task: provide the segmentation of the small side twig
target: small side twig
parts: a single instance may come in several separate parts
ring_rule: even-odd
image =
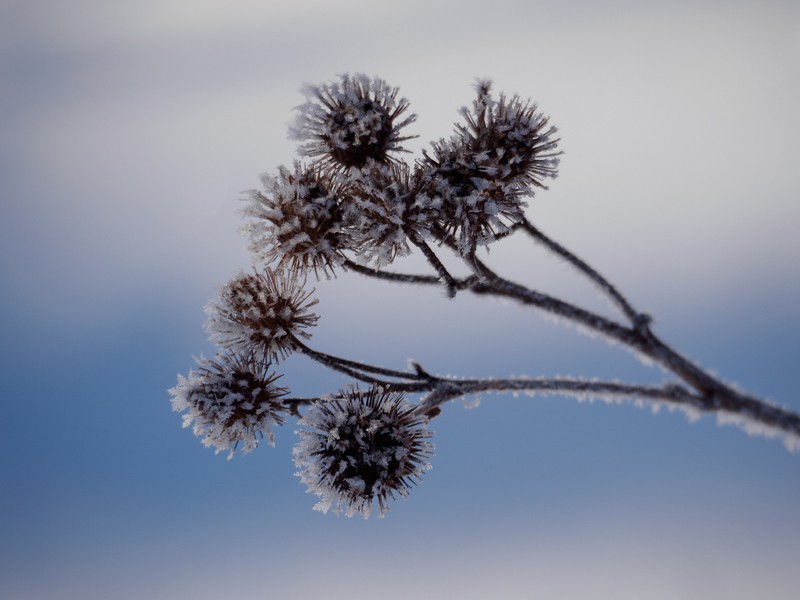
[[[366,382],[387,385],[391,385],[392,382],[379,380],[369,376],[369,381],[360,374],[365,373],[404,380],[426,380],[431,376],[418,372],[399,371],[376,366],[361,362],[343,358],[312,349],[292,335],[292,342],[299,351],[325,366],[348,374]]]
[[[412,243],[419,248],[429,263],[439,275],[442,283],[446,286],[448,297],[454,298],[459,287],[458,283],[455,279],[449,272],[432,249],[423,240],[412,234],[409,234],[409,238]]]
[[[519,225],[529,236],[566,261],[597,285],[618,307],[634,326],[649,322],[649,317],[636,311],[630,303],[617,289],[614,285],[588,264],[537,228],[527,219],[523,219]]]
[[[347,269],[374,278],[401,283],[416,284],[430,284],[437,285],[441,283],[439,277],[428,275],[407,274],[392,272],[371,268],[357,263],[347,258],[342,265]]]

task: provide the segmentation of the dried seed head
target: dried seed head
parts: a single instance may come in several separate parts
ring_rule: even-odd
[[[427,184],[426,195],[440,201],[437,217],[443,232],[456,242],[459,252],[464,256],[470,256],[478,246],[486,245],[494,241],[498,235],[507,232],[511,225],[522,220],[527,203],[523,200],[519,191],[513,186],[498,181],[471,176],[463,171],[450,170],[446,175],[435,171],[426,178]]]
[[[476,84],[477,97],[471,110],[461,109],[468,125],[457,125],[457,136],[472,160],[473,166],[486,176],[516,186],[523,194],[532,194],[534,187],[544,188],[543,179],[556,178],[560,152],[556,150],[559,139],[554,138],[558,130],[549,124],[549,118],[537,112],[537,105],[527,101],[523,102],[517,95],[508,100],[502,93],[497,103],[491,98],[491,82],[483,80]]]
[[[318,302],[309,299],[312,293],[303,291],[304,280],[299,282],[297,272],[292,270],[276,272],[268,269],[263,273],[247,273],[239,272],[225,285],[219,289],[219,299],[206,305],[207,320],[206,329],[211,339],[224,348],[265,361],[277,361],[286,356],[295,348],[294,338],[307,338],[311,335],[303,330],[316,324],[318,317],[307,310]]]
[[[477,246],[489,243],[524,217],[524,196],[533,195],[534,187],[544,188],[543,179],[557,177],[558,158],[556,128],[548,125],[549,119],[537,112],[537,107],[514,96],[509,101],[503,94],[497,102],[491,98],[489,81],[480,81],[476,84],[477,97],[471,110],[462,109],[467,125],[457,125],[455,135],[449,139],[434,143],[431,154],[426,152],[419,166],[423,173],[423,188],[428,196],[441,198],[440,220],[444,230],[455,238],[463,255],[473,252]]]
[[[252,191],[244,215],[250,219],[242,229],[250,236],[250,249],[256,258],[267,263],[275,263],[278,268],[287,268],[306,273],[312,270],[319,278],[319,272],[330,274],[344,258],[342,251],[351,247],[350,237],[343,227],[342,215],[338,203],[340,188],[333,179],[316,167],[304,167],[299,163],[295,163],[293,171],[281,166],[277,177],[262,176],[264,191]]]
[[[384,163],[391,162],[390,153],[403,150],[400,144],[414,136],[401,136],[400,130],[416,119],[413,114],[398,122],[399,117],[408,109],[408,101],[403,98],[397,99],[398,89],[390,87],[381,79],[358,74],[353,76],[343,75],[338,82],[319,86],[308,86],[303,90],[310,100],[296,109],[300,112],[289,132],[290,138],[301,141],[300,152],[309,157],[318,157],[325,166],[334,170],[339,170],[363,166],[370,160]]]
[[[417,183],[408,166],[403,163],[384,165],[372,161],[365,168],[351,170],[347,175],[347,190],[346,199],[342,206],[360,256],[367,261],[373,261],[378,268],[389,264],[397,257],[409,254],[408,236],[412,235],[421,239],[427,236],[428,218],[423,208],[417,201]]]
[[[295,463],[300,470],[297,474],[312,493],[321,498],[315,509],[326,512],[332,508],[338,515],[343,510],[349,517],[358,512],[368,518],[376,499],[381,517],[389,509],[388,503],[395,493],[407,497],[411,485],[416,484],[430,465],[425,461],[433,455],[433,445],[427,441],[431,436],[424,416],[416,415],[401,394],[387,392],[378,386],[366,390],[347,388],[337,398],[314,404],[300,421],[299,441],[294,450]]]
[[[282,425],[284,408],[280,398],[287,393],[287,389],[273,384],[281,376],[269,373],[270,365],[255,360],[226,354],[216,360],[196,359],[200,369],[190,371],[187,378],[178,375],[178,385],[171,390],[173,411],[184,412],[183,421],[184,427],[193,426],[193,433],[202,439],[204,445],[215,447],[216,452],[228,451],[230,459],[238,446],[245,453],[257,447],[260,438],[266,437],[270,444],[274,446],[274,438],[270,426]]]

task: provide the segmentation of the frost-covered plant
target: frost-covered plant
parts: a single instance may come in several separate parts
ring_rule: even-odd
[[[275,382],[280,376],[270,372],[270,364],[262,361],[235,355],[223,354],[213,361],[202,357],[197,359],[198,371],[190,371],[188,378],[179,376],[178,385],[170,390],[173,397],[172,403],[174,411],[185,412],[183,419],[184,427],[193,426],[193,430],[206,446],[214,446],[216,452],[229,451],[230,459],[238,447],[245,453],[257,447],[259,438],[266,437],[270,444],[274,446],[274,436],[270,427],[283,424],[285,408],[280,398],[288,392],[287,388],[276,386]]]
[[[491,97],[489,81],[480,81],[477,85],[477,95],[472,110],[461,109],[467,125],[457,124],[454,137],[434,143],[431,154],[425,152],[422,173],[426,192],[441,200],[440,220],[445,232],[453,237],[463,255],[473,254],[477,246],[492,243],[498,234],[508,233],[512,226],[524,221],[525,196],[533,195],[534,187],[544,188],[543,179],[556,177],[560,153],[557,149],[556,128],[549,125],[549,118],[536,111],[537,107],[516,97],[509,100],[502,94],[497,102]]]
[[[230,351],[259,358],[265,361],[277,361],[290,353],[297,337],[309,338],[310,334],[303,330],[316,324],[318,317],[307,310],[318,302],[309,298],[311,294],[303,289],[304,280],[298,279],[298,270],[274,271],[268,268],[263,272],[245,273],[240,271],[225,285],[219,289],[219,300],[210,302],[206,307],[207,319],[206,330],[220,347]]]
[[[427,428],[427,417],[417,414],[414,407],[407,403],[402,394],[387,391],[377,385],[366,390],[348,389],[331,398],[324,398],[312,405],[300,421],[299,442],[294,449],[295,463],[300,470],[298,475],[311,492],[322,498],[315,508],[325,513],[332,508],[337,514],[344,511],[349,517],[358,512],[366,517],[371,513],[373,501],[377,501],[381,516],[388,510],[388,501],[396,493],[406,498],[409,489],[430,466],[426,461],[432,454],[433,446],[427,440],[431,435]]]
[[[296,162],[293,171],[281,166],[277,177],[262,175],[263,191],[255,190],[250,193],[250,201],[244,215],[250,218],[246,227],[251,240],[250,248],[256,258],[265,263],[275,263],[278,268],[287,268],[302,272],[312,271],[316,274],[330,272],[345,259],[344,251],[355,249],[346,229],[340,204],[341,191],[337,189],[335,180],[317,167],[305,167]]]
[[[402,128],[415,120],[415,114],[398,121],[410,104],[405,98],[397,98],[398,89],[390,87],[381,79],[358,74],[353,76],[345,75],[339,81],[319,86],[307,86],[304,90],[309,102],[301,106],[294,126],[290,128],[290,137],[301,142],[301,153],[310,157],[317,158],[322,165],[335,170],[364,167],[370,161],[385,163],[393,160],[390,153],[404,150],[400,143],[414,137],[400,135]]]
[[[654,333],[650,317],[636,309],[624,295],[594,268],[538,229],[525,215],[526,200],[558,174],[559,156],[557,131],[535,105],[516,96],[493,98],[489,81],[477,81],[475,100],[449,139],[438,141],[412,165],[397,158],[407,137],[401,130],[416,119],[405,115],[410,104],[380,78],[344,75],[337,82],[305,88],[307,102],[301,106],[289,135],[300,142],[299,153],[305,161],[262,177],[263,189],[250,192],[244,214],[255,267],[253,273],[238,272],[207,307],[207,331],[222,350],[216,360],[199,359],[200,367],[171,390],[173,407],[205,442],[219,450],[252,449],[260,436],[272,441],[271,426],[282,424],[287,413],[299,417],[299,441],[293,453],[301,481],[320,499],[316,509],[368,516],[376,503],[382,517],[396,495],[404,498],[427,469],[433,450],[428,425],[451,399],[484,392],[556,393],[569,396],[638,401],[680,408],[691,414],[715,413],[721,423],[736,423],[748,432],[782,437],[788,449],[800,449],[800,415],[732,388],[673,349]],[[406,370],[394,370],[321,352],[306,345],[318,317],[308,310],[317,303],[303,287],[308,276],[334,276],[338,270],[352,271],[376,280],[423,286],[441,286],[452,299],[460,292],[506,299],[550,313],[632,351],[674,376],[661,387],[572,378],[519,377],[467,379],[434,375],[415,362]],[[599,288],[619,312],[612,319],[502,276],[479,256],[480,250],[512,235],[524,235],[567,263]],[[314,398],[289,397],[288,389],[276,386],[272,365],[295,351],[368,387],[353,386]],[[395,258],[419,250],[431,271],[424,273],[401,273],[385,269]],[[441,261],[442,252],[450,252],[466,266],[467,276],[455,276]]]

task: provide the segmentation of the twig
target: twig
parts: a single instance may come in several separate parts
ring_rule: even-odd
[[[292,340],[297,349],[311,358],[330,368],[342,371],[352,375],[361,371],[375,375],[380,375],[397,379],[416,380],[425,380],[429,377],[418,372],[404,372],[371,365],[362,362],[346,359],[333,355],[317,351],[308,346],[292,335]],[[374,379],[370,379],[370,382],[390,385],[391,382]],[[355,376],[363,381],[368,381],[357,374]]]
[[[518,225],[534,239],[565,260],[599,286],[602,291],[607,294],[625,315],[634,325],[638,325],[649,322],[649,317],[636,311],[629,302],[610,282],[584,261],[542,232],[526,219]]]
[[[426,243],[415,235],[409,232],[409,240],[420,249],[432,267],[436,270],[447,289],[448,296],[451,298],[455,297],[456,293],[459,288],[457,282],[441,262],[438,257]]]

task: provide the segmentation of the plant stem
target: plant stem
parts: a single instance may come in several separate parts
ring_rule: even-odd
[[[610,282],[584,261],[542,232],[526,219],[519,224],[533,239],[541,243],[550,251],[564,259],[592,281],[599,286],[602,291],[607,294],[631,322],[635,325],[650,319],[636,311],[628,301]]]
[[[439,275],[442,282],[446,287],[449,298],[455,297],[456,293],[459,288],[457,282],[441,262],[438,257],[424,241],[416,236],[409,233],[409,238],[422,252],[430,264]]]

